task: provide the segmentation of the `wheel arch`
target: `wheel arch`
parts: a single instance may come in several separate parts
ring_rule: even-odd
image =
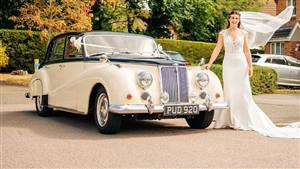
[[[96,95],[98,90],[101,88],[103,88],[106,93],[107,93],[107,91],[103,84],[99,83],[95,83],[97,84],[93,84],[95,85],[93,86],[89,96],[88,109],[88,114],[89,114],[93,113],[92,109],[93,107],[93,103],[94,105]],[[108,96],[106,97],[109,97],[109,95],[107,94]]]

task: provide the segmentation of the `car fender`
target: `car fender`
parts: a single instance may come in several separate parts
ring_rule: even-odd
[[[29,84],[29,90],[31,98],[35,96],[42,95],[47,95],[49,92],[49,79],[47,74],[44,69],[40,69],[36,72],[35,72]],[[42,90],[42,94],[41,92]]]
[[[95,85],[100,84],[104,87],[108,96],[110,104],[145,104],[140,98],[140,94],[144,91],[137,86],[136,79],[136,73],[138,69],[134,68],[130,68],[121,66],[117,66],[111,63],[102,64],[96,63],[94,64],[89,62],[86,66],[85,72],[80,75],[77,79],[82,81],[81,85],[81,90],[78,90],[81,102],[79,102],[78,109],[83,112],[87,113],[88,111],[89,100],[92,90]],[[146,91],[152,91],[154,90],[159,91],[158,86],[153,85]],[[132,95],[131,99],[127,99],[127,95]],[[152,93],[157,93],[156,91]]]
[[[200,96],[198,95],[202,92],[206,92],[209,95],[212,102],[217,102],[224,101],[223,90],[221,82],[215,73],[209,70],[203,70],[198,67],[194,66],[192,66],[188,68],[189,84],[190,90],[190,95],[195,95]],[[196,81],[196,77],[197,73],[199,73],[202,72],[206,73],[209,77],[209,84],[205,87],[201,89],[197,86]]]

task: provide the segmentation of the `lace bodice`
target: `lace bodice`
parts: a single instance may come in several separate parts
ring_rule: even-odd
[[[225,56],[228,53],[239,53],[243,52],[244,39],[247,34],[247,32],[241,29],[238,29],[238,32],[236,37],[231,36],[228,29],[224,29],[226,30],[223,30],[219,33],[223,36],[225,51]]]

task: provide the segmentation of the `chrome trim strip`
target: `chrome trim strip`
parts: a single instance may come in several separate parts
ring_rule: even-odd
[[[51,108],[55,108],[53,109],[61,111],[69,112],[77,114],[87,114],[87,113],[75,110],[75,109],[66,108],[57,106],[49,105],[48,103],[47,107]]]
[[[209,110],[220,109],[229,109],[229,104],[226,102],[216,102],[218,103],[213,103],[209,105]]]
[[[177,98],[177,102],[180,102],[181,100],[181,98],[180,95],[181,97],[180,92],[180,87],[181,85],[179,79],[180,78],[179,75],[179,71],[178,66],[176,66],[176,70],[177,82],[177,96],[178,94]]]
[[[149,113],[163,113],[164,109],[164,105],[161,104],[157,105],[153,105],[152,109],[151,107],[151,112],[149,112],[145,104],[113,104],[111,106],[110,104],[109,111],[111,112],[119,114],[130,114]],[[229,108],[228,104],[225,102],[219,102],[217,103],[213,103],[208,107],[204,104],[199,104],[199,110],[201,111],[205,111],[217,109],[225,109]],[[181,103],[179,104],[164,104],[167,105],[192,105],[188,103]]]

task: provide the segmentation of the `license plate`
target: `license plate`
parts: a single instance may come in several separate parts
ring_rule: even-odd
[[[164,116],[168,116],[183,115],[192,115],[199,114],[199,106],[197,105],[166,105],[164,108]]]

